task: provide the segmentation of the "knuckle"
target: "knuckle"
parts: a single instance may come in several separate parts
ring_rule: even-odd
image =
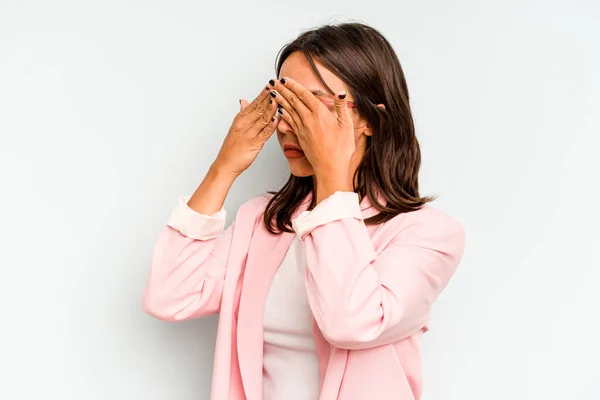
[[[268,126],[260,133],[265,137],[269,137],[274,131],[274,126]]]
[[[308,90],[306,89],[302,89],[298,94],[298,96],[297,97],[302,101],[306,100],[308,96]]]
[[[267,116],[263,113],[260,117],[260,123],[263,125],[268,125],[269,121],[270,121]]]
[[[243,125],[243,121],[239,119],[235,119],[232,125],[232,129],[234,130],[238,130],[242,129]]]
[[[258,104],[255,110],[256,113],[258,114],[262,114],[266,110],[265,106],[261,103],[259,104]]]
[[[267,129],[263,129],[265,130],[262,130],[260,134],[261,138],[264,138],[269,137],[271,132]]]

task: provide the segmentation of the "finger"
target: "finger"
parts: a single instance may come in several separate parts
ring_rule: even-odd
[[[248,101],[244,99],[240,99],[240,111],[244,109],[249,105]]]
[[[306,88],[299,83],[290,78],[283,77],[275,84],[275,89],[280,91],[280,92],[295,108],[296,106],[295,101],[290,101],[290,99],[297,98],[302,103],[301,105],[312,112],[317,111],[321,105],[317,97]]]
[[[267,99],[265,99],[266,103],[262,114],[258,116],[252,125],[249,130],[255,135],[258,135],[264,128],[274,121],[272,120],[275,115],[277,108],[277,103],[268,97]]]
[[[272,116],[270,122],[261,130],[257,136],[261,140],[265,142],[273,135],[280,120],[277,116]]]
[[[334,97],[334,104],[338,122],[339,126],[348,126],[348,123],[351,122],[351,116],[348,108],[347,99],[347,93],[343,90],[339,92],[338,91],[338,95]]]
[[[279,107],[278,109],[280,116],[280,118],[287,122],[292,128],[294,132],[296,132],[297,135],[299,132],[298,126],[296,122],[288,112]]]
[[[309,118],[310,114],[310,111],[305,111],[309,114],[305,114],[304,118],[299,114],[297,109],[292,106],[282,95],[275,90],[271,91],[271,95],[275,102],[277,102],[280,107],[277,109],[281,110],[285,110],[285,114],[286,114],[290,117],[291,123],[286,118],[286,122],[290,123],[292,127],[296,128],[304,123],[304,120]],[[272,95],[275,94],[275,96]]]
[[[262,124],[266,125],[271,116],[267,117],[266,115],[269,111],[272,105],[271,103],[272,99],[268,95],[259,103],[257,103],[252,109],[252,102],[245,109],[240,112],[241,117],[242,117],[250,130],[253,129],[255,124]]]
[[[258,114],[259,117],[263,110],[264,112],[264,107],[268,98],[269,93],[271,90],[271,86],[265,86],[258,95],[254,98],[252,102],[249,103],[247,107],[243,108],[240,113],[242,116],[250,114],[255,111],[256,108],[260,108],[262,106],[263,108]]]
[[[283,84],[278,80],[274,88],[278,95],[284,98],[287,102],[294,110],[289,109],[290,113],[294,111],[304,120],[308,118],[312,112],[306,105],[301,98],[289,89]],[[306,93],[314,97],[307,89],[306,92],[301,95],[305,98],[307,96]]]

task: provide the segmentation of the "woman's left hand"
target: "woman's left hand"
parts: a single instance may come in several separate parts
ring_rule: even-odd
[[[334,100],[334,112],[305,87],[288,77],[275,81],[274,91],[276,95],[274,99],[283,109],[281,117],[292,127],[298,138],[299,144],[313,168],[318,180],[332,176],[339,176],[349,177],[350,161],[355,149],[354,126],[351,114],[347,106],[346,94],[342,90],[343,100],[336,96]]]

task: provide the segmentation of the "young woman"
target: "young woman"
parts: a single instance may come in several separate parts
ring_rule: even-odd
[[[420,399],[422,387],[420,352],[421,335],[426,332],[431,305],[449,281],[463,255],[464,231],[459,221],[427,204],[432,198],[419,195],[420,148],[414,131],[406,82],[398,59],[388,41],[377,30],[357,22],[324,26],[302,34],[280,52],[276,68],[277,75],[250,104],[244,99],[217,157],[193,196],[180,197],[157,242],[143,301],[146,312],[165,321],[182,321],[220,312],[212,386],[212,400],[309,400]],[[249,167],[274,131],[292,172],[286,184],[277,192],[251,199],[240,207],[233,223],[225,230],[224,200],[234,180]]]

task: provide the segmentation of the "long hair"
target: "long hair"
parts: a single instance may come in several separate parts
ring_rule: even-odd
[[[373,135],[367,137],[366,151],[355,173],[354,180],[354,190],[362,198],[366,196],[378,213],[364,220],[366,224],[381,224],[399,214],[417,210],[434,197],[420,197],[418,189],[418,177],[421,161],[420,147],[415,132],[405,77],[398,58],[390,44],[379,31],[364,24],[347,22],[339,24],[329,24],[305,32],[281,49],[276,60],[276,76],[279,76],[282,64],[291,53],[298,51],[305,56],[320,81],[331,94],[335,95],[334,91],[327,85],[314,63],[314,58],[343,81],[353,95],[358,111],[372,129]],[[273,195],[266,206],[263,219],[270,233],[293,232],[291,218],[294,212],[313,189],[312,177],[297,177],[291,174],[284,186],[277,192],[269,191]],[[384,199],[383,205],[377,201],[377,192]],[[377,107],[382,102],[386,108]]]

